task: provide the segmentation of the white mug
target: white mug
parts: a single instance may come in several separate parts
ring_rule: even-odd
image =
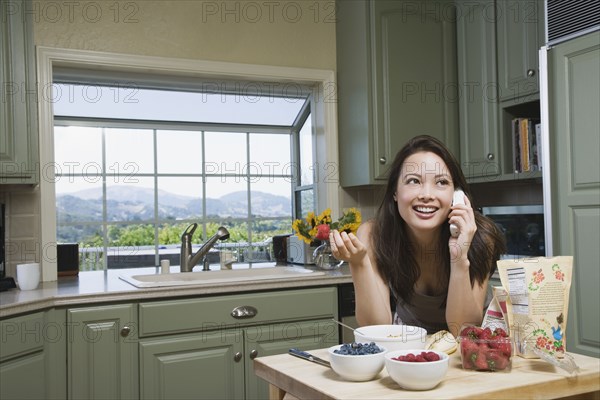
[[[27,264],[17,264],[17,280],[20,290],[31,290],[36,289],[40,281],[40,267],[39,263],[29,263]]]

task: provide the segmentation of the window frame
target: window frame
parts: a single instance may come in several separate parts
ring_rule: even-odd
[[[289,67],[182,59],[69,49],[38,46],[36,50],[36,56],[38,80],[38,102],[40,153],[40,176],[39,197],[42,211],[40,231],[41,245],[42,281],[52,281],[57,279],[56,255],[56,219],[53,165],[53,129],[54,119],[51,94],[54,76],[53,71],[60,68],[73,68],[80,70],[108,71],[121,73],[140,74],[151,72],[161,76],[201,77],[208,78],[247,80],[258,80],[268,82],[295,82],[314,86],[315,106],[312,114],[315,122],[316,158],[317,167],[315,185],[318,209],[331,208],[333,214],[340,214],[339,189],[337,111],[337,87],[334,70]]]
[[[312,209],[316,209],[317,187],[315,183],[317,178],[314,166],[312,168],[312,185],[301,185],[302,163],[300,151],[300,132],[309,118],[311,119],[311,126],[315,126],[314,117],[312,111],[314,107],[312,105],[312,96],[307,101],[303,106],[294,122],[292,130],[294,141],[293,146],[292,162],[296,165],[294,181],[296,183],[293,187],[292,202],[292,213],[294,219],[303,217],[302,212],[301,201],[300,201],[302,192],[309,190],[314,190]],[[315,161],[316,157],[315,133],[313,127],[311,134],[313,137],[311,141],[312,145],[311,152]]]

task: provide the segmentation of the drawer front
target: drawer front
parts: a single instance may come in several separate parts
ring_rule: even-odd
[[[44,316],[43,312],[31,314],[0,321],[0,330],[1,334],[0,349],[0,361],[1,361],[24,354],[42,350],[44,346]]]
[[[160,301],[140,304],[139,315],[140,337],[181,332],[198,331],[206,331],[276,321],[329,318],[337,317],[337,291],[335,287],[321,288],[220,296],[181,300]]]

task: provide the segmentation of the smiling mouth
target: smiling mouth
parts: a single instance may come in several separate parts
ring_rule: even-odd
[[[412,208],[418,212],[424,214],[433,214],[437,209],[436,207],[422,206],[416,206]]]

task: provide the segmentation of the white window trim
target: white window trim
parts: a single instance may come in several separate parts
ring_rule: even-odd
[[[40,236],[42,248],[46,249],[56,243],[56,219],[54,175],[53,105],[51,99],[51,90],[53,83],[53,68],[58,66],[139,73],[158,73],[172,76],[176,75],[195,76],[206,78],[280,82],[293,82],[315,86],[321,106],[313,109],[316,135],[316,162],[318,167],[315,179],[318,212],[330,207],[333,215],[340,215],[339,192],[339,176],[337,116],[337,88],[334,71],[328,70],[272,66],[133,55],[37,46],[38,107],[40,150],[40,179],[41,229]],[[56,257],[42,257],[42,281],[53,281],[57,279]]]

